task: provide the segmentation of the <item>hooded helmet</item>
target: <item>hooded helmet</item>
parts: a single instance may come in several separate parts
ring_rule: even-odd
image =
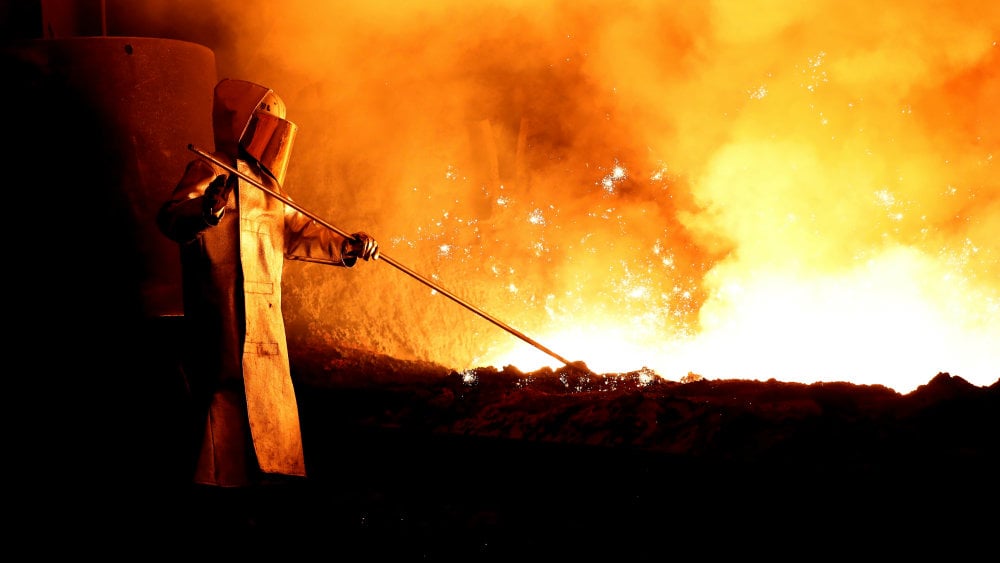
[[[237,158],[240,147],[277,180],[279,185],[283,183],[297,127],[294,123],[286,119],[286,107],[280,97],[269,88],[245,80],[222,79],[214,89],[213,124],[216,150]]]

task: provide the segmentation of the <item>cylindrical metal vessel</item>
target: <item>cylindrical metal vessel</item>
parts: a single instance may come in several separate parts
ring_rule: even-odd
[[[157,38],[104,36],[11,41],[0,45],[0,69],[8,86],[3,93],[8,133],[18,142],[11,155],[20,171],[13,174],[24,194],[26,206],[36,201],[33,212],[60,218],[61,225],[48,225],[49,235],[76,246],[72,259],[53,249],[37,249],[47,260],[65,260],[66,281],[103,276],[121,297],[117,312],[148,318],[182,314],[179,259],[176,244],[160,234],[154,220],[159,205],[167,198],[187,163],[196,157],[186,148],[190,143],[211,149],[213,144],[211,112],[213,89],[218,79],[214,53],[209,48],[189,42]]]

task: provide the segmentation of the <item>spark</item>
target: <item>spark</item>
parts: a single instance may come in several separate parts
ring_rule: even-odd
[[[625,168],[616,162],[610,173],[604,176],[599,183],[604,191],[610,194],[613,194],[617,183],[627,179],[627,172]]]
[[[633,288],[626,293],[626,296],[633,299],[641,299],[647,297],[649,292],[648,288],[644,286],[638,286]]]
[[[895,199],[891,192],[887,189],[883,189],[875,192],[875,197],[878,203],[885,207],[890,207],[895,204]]]
[[[541,209],[535,208],[529,215],[528,221],[533,224],[545,226],[545,221],[543,213]]]
[[[826,55],[826,52],[820,52],[816,57],[808,59],[808,70],[807,70],[809,81],[804,87],[810,92],[814,92],[816,88],[819,84],[828,82],[828,78],[826,72],[820,68]]]

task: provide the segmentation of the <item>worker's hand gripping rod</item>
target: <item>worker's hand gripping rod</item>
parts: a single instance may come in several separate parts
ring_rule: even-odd
[[[383,253],[380,253],[379,260],[387,263],[452,300],[485,319],[566,365],[574,369],[582,369],[592,375],[592,372],[578,364],[573,364],[566,359],[522,333],[462,299]],[[255,179],[243,173],[209,153],[189,144],[188,148],[200,157],[226,170],[278,200],[302,213],[319,224],[349,239],[353,238],[352,234],[348,233],[325,221],[285,196],[270,189]]]

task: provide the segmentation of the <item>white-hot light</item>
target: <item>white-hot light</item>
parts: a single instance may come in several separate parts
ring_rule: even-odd
[[[954,283],[929,259],[902,248],[870,261],[848,274],[813,278],[761,274],[738,283],[730,279],[701,309],[701,332],[688,339],[657,340],[657,333],[639,331],[631,318],[572,319],[557,324],[574,327],[537,335],[537,341],[564,357],[582,361],[596,373],[624,373],[646,368],[669,380],[679,381],[691,372],[710,379],[743,379],[811,382],[850,381],[859,384],[881,384],[905,394],[928,382],[938,372],[945,371],[979,385],[990,385],[1000,377],[1000,347],[988,344],[1000,331],[1000,305],[994,296]],[[511,343],[485,362],[500,367],[511,365],[525,371],[563,366],[558,360],[531,346]],[[968,308],[951,306],[958,301],[982,301],[972,316]]]

